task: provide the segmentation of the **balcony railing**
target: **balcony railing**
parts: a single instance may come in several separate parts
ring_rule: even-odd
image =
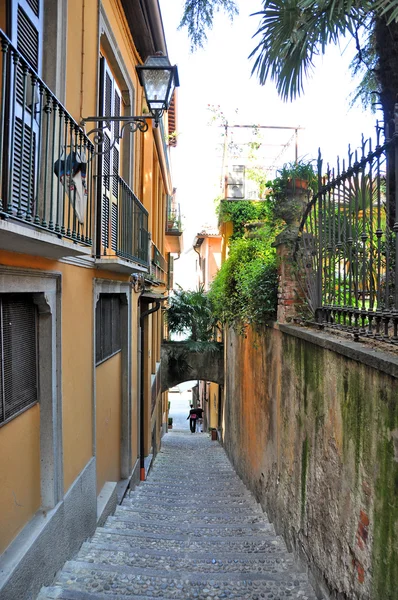
[[[92,162],[93,146],[77,124],[4,33],[0,30],[1,55],[0,72],[1,99],[0,104],[0,218],[10,219],[88,246],[92,245],[92,221],[93,193]]]
[[[166,284],[167,277],[168,267],[167,261],[156,246],[156,245],[152,243],[152,272],[156,279]]]
[[[167,209],[166,232],[166,234],[176,234],[178,235],[182,233],[181,224],[181,220],[180,205],[174,206],[169,202]]]
[[[148,212],[124,180],[116,175],[102,177],[102,183],[99,187],[100,199],[98,214],[98,230],[102,233],[98,238],[98,247],[97,252],[98,256],[118,257],[135,262],[143,266],[149,266],[149,255]]]

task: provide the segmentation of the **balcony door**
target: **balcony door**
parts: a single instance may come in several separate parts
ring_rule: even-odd
[[[10,118],[9,139],[8,145],[10,149],[8,169],[9,177],[7,185],[6,195],[12,214],[20,218],[29,219],[34,217],[35,196],[37,195],[37,183],[36,178],[40,138],[39,132],[41,111],[42,107],[40,97],[37,84],[31,76],[32,71],[40,77],[42,70],[43,20],[43,0],[10,0],[8,4],[9,8],[9,33],[12,42],[22,56],[22,60],[15,62],[10,60],[8,65],[10,86],[9,103]],[[30,70],[30,73],[26,67],[26,62]]]
[[[120,133],[120,123],[113,122],[108,130],[105,123],[103,131],[104,136],[103,151],[100,168],[100,184],[101,194],[100,213],[101,217],[100,228],[101,233],[100,246],[100,255],[117,254],[119,247],[118,243],[119,227],[119,199],[120,189],[119,185],[120,165],[120,142],[118,138]],[[100,63],[101,72],[100,81],[100,114],[104,116],[121,117],[121,92],[109,67],[103,56]]]

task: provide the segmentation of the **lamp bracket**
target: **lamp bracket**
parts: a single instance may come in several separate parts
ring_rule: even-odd
[[[103,156],[110,153],[116,143],[121,140],[126,130],[133,134],[137,131],[145,132],[149,129],[148,121],[153,119],[157,128],[161,115],[159,110],[155,114],[151,114],[139,116],[92,116],[84,118],[80,121],[80,125],[84,130],[87,123],[96,123],[98,126],[85,133],[87,137],[92,136],[91,140],[94,146],[94,152],[91,157],[98,156]],[[116,136],[114,131],[112,132],[112,123],[117,123],[122,124]],[[105,139],[109,140],[110,144],[105,147]],[[110,136],[105,132],[111,132]]]

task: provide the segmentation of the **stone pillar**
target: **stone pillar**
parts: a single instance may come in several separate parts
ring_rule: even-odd
[[[298,272],[298,267],[294,260],[294,256],[295,246],[299,230],[298,226],[294,225],[288,225],[277,237],[273,245],[276,249],[278,266],[278,294],[277,321],[280,323],[291,323],[298,315],[299,309],[302,305],[303,295],[297,276]]]

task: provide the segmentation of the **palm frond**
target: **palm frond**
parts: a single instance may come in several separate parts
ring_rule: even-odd
[[[314,57],[325,52],[326,46],[331,43],[336,43],[339,38],[349,32],[353,32],[362,14],[354,5],[349,12],[336,9],[337,2],[316,2],[308,0],[263,0],[264,10],[254,14],[262,16],[260,26],[254,37],[258,36],[262,38],[248,58],[256,58],[251,73],[256,74],[261,85],[265,84],[268,79],[275,81],[278,93],[285,100],[291,100],[303,93],[305,81],[311,73],[314,65]]]

